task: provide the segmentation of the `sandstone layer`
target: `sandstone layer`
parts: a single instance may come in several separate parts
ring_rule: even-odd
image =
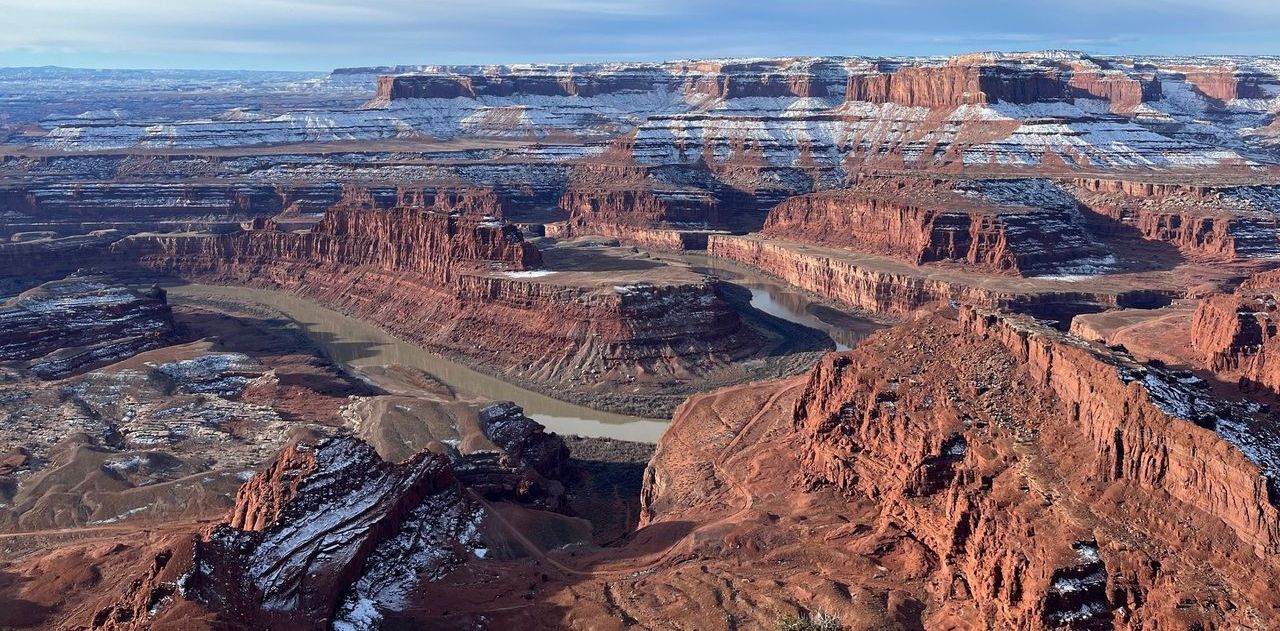
[[[1220,258],[1267,258],[1280,253],[1280,242],[1274,210],[1280,202],[1280,190],[1273,186],[1222,186],[1115,179],[1075,179],[1066,186],[1089,212],[1089,230],[1101,235],[1115,235],[1135,230],[1142,238],[1169,243],[1187,254]]]
[[[727,516],[718,528],[692,539],[685,553],[700,560],[706,580],[660,571],[643,586],[703,584],[715,594],[714,577],[751,575],[751,561],[738,568],[714,559],[772,553],[771,598],[804,600],[807,610],[832,613],[854,628],[1150,628],[1154,626],[1221,628],[1266,624],[1280,605],[1263,585],[1274,574],[1280,519],[1270,486],[1276,463],[1249,440],[1259,421],[1158,369],[1139,365],[1123,354],[1089,346],[1028,321],[966,309],[955,322],[933,317],[876,335],[850,353],[829,355],[805,381],[782,382],[739,397],[765,403],[760,413],[736,422],[708,411],[732,409],[721,395],[692,400],[681,412],[649,469],[644,522],[651,528],[717,513]],[[730,620],[706,628],[728,628],[760,619],[740,605],[767,588],[728,580],[735,595],[725,601]],[[634,590],[614,589],[628,614],[678,617],[675,612]],[[776,494],[790,484],[806,490],[789,505],[804,508],[802,517]],[[808,563],[797,562],[799,539],[809,541]],[[704,454],[689,447],[724,433]],[[702,495],[717,484],[729,487],[707,499]],[[875,563],[862,571],[861,558]],[[826,498],[834,490],[844,502]]]
[[[1166,303],[1177,290],[1172,287],[1106,282],[1085,286],[1066,280],[1008,279],[958,271],[921,268],[890,257],[858,254],[844,249],[818,247],[753,236],[710,235],[707,252],[712,256],[736,261],[764,271],[797,286],[854,307],[885,314],[901,316],[942,304],[955,303],[1027,313],[1060,322],[1065,329],[1074,315],[1118,307],[1151,307]]]
[[[478,500],[450,474],[449,458],[424,453],[396,466],[382,462],[367,445],[348,438],[291,448],[244,486],[225,523],[157,543],[126,545],[120,555],[150,554],[128,581],[105,581],[91,591],[93,627],[131,629],[180,621],[191,628],[247,628],[265,624],[463,628],[480,623],[502,628],[555,629],[673,628],[722,630],[772,627],[789,617],[830,618],[851,629],[1112,629],[1264,627],[1280,613],[1280,604],[1269,587],[1280,549],[1280,520],[1271,479],[1279,470],[1267,420],[1161,368],[1142,365],[1125,353],[1079,341],[1025,318],[965,309],[930,316],[874,335],[853,351],[830,354],[807,375],[695,396],[682,407],[645,473],[639,529],[618,545],[592,550],[543,548],[531,538],[530,514]],[[508,407],[488,412],[497,442],[518,447],[510,461],[553,463],[557,448],[529,450],[528,431],[507,432]]]
[[[716,283],[686,273],[674,281],[652,273],[657,264],[591,256],[585,264],[566,259],[561,268],[540,269],[543,255],[509,223],[411,206],[382,209],[366,196],[336,205],[310,231],[286,232],[269,220],[230,235],[160,235],[129,238],[113,246],[118,256],[141,262],[153,270],[201,281],[283,288],[369,320],[413,341],[540,389],[590,393],[604,406],[655,415],[673,407],[684,393],[742,370],[733,363],[763,351],[763,335],[745,324],[731,305],[719,296]],[[593,276],[591,264],[616,272]]]
[[[366,629],[378,627],[385,612],[393,613],[408,605],[407,597],[422,583],[438,582],[469,561],[505,552],[503,536],[490,536],[486,521],[495,501],[519,501],[511,506],[563,509],[563,483],[573,471],[564,442],[526,417],[511,403],[498,403],[481,411],[479,424],[494,447],[465,454],[421,452],[401,463],[384,462],[370,445],[348,436],[290,445],[242,486],[223,522],[207,528],[177,548],[158,553],[156,568],[133,583],[115,602],[94,612],[91,628],[132,629],[177,624],[195,608],[206,613],[215,628],[260,628],[264,627]],[[568,518],[531,511],[525,517],[553,529]],[[497,515],[522,516],[524,508],[508,508]],[[178,567],[164,569],[171,560]]]
[[[956,341],[1006,377],[991,381],[966,375],[936,389],[927,387],[930,371],[947,363],[923,358],[910,373],[888,372],[881,358],[833,357],[816,370],[795,408],[796,427],[813,442],[805,459],[816,483],[832,484],[848,493],[889,503],[884,514],[899,516],[913,536],[936,554],[940,579],[933,585],[937,599],[964,597],[985,626],[1101,628],[1114,626],[1140,627],[1170,619],[1210,626],[1244,624],[1274,615],[1276,603],[1253,582],[1277,570],[1269,565],[1277,540],[1277,514],[1268,477],[1274,474],[1274,459],[1251,460],[1252,443],[1214,422],[1251,423],[1182,384],[1174,376],[1077,343],[1036,326],[977,311],[963,311]],[[1171,596],[1179,591],[1202,604],[1185,612]],[[1171,526],[1165,520],[1174,513],[1203,523]],[[1198,577],[1188,569],[1199,562],[1212,569]]]
[[[425,454],[397,466],[381,461],[371,447],[353,439],[332,439],[315,446],[297,445],[287,448],[271,465],[244,484],[227,519],[180,548],[157,555],[157,567],[163,572],[150,580],[139,580],[135,592],[123,594],[120,602],[97,610],[90,628],[123,629],[180,624],[190,606],[168,607],[175,600],[195,601],[233,628],[276,627],[326,629],[335,624],[373,624],[379,615],[371,599],[380,597],[384,602],[410,587],[423,575],[444,575],[478,544],[475,524],[477,508],[450,473],[447,457]],[[178,569],[165,569],[172,560]]]
[[[972,175],[1097,177],[1123,170],[1128,178],[1155,175],[1177,182],[1224,177],[1276,180],[1275,104],[1280,66],[1267,57],[1209,58],[1107,57],[1064,51],[928,58],[793,57],[773,59],[558,65],[432,66],[345,70],[307,83],[306,91],[277,85],[289,105],[263,106],[256,91],[237,104],[233,94],[263,79],[234,77],[206,92],[112,94],[133,104],[121,111],[85,104],[83,79],[54,70],[30,87],[59,112],[15,126],[0,162],[0,207],[7,235],[53,229],[63,235],[114,226],[136,230],[217,229],[295,208],[317,213],[338,199],[342,182],[357,181],[378,190],[385,205],[401,185],[490,189],[506,211],[563,219],[570,214],[598,224],[617,223],[621,214],[643,221],[698,222],[729,230],[757,229],[767,210],[789,196],[842,188],[863,168]],[[1167,219],[1148,219],[1152,232],[1183,233]],[[1214,233],[1205,247],[1218,248],[1229,226],[1189,230]],[[643,186],[623,177],[600,180],[606,172],[641,174]],[[352,93],[374,98],[366,108],[350,107]],[[172,85],[173,78],[149,77],[138,85]],[[311,90],[312,107],[300,106]]]
[[[917,179],[866,178],[852,188],[791,198],[771,210],[760,236],[894,256],[915,264],[950,262],[998,274],[1037,275],[1097,262],[1110,253],[1082,229],[1079,213],[1070,207],[1038,208],[961,194],[950,183]]]
[[[0,361],[24,361],[32,372],[44,379],[60,378],[126,359],[139,353],[168,344],[175,337],[174,320],[162,289],[154,288],[147,292],[136,291],[105,275],[74,274],[64,279],[40,285],[0,305]]]
[[[1232,293],[1214,293],[1202,299],[1193,316],[1190,332],[1192,344],[1206,367],[1228,379],[1234,379],[1247,388],[1272,393],[1280,393],[1280,341],[1276,341],[1277,327],[1277,298],[1280,294],[1280,279],[1276,272],[1264,272],[1251,277]]]

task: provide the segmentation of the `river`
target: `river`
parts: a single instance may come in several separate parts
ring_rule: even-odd
[[[829,335],[839,351],[847,350],[871,333],[885,326],[885,324],[832,306],[816,296],[778,279],[763,275],[758,271],[734,262],[697,254],[681,254],[677,258],[688,264],[695,271],[716,276],[720,279],[748,289],[751,293],[750,305],[773,316],[819,330]]]
[[[519,387],[403,341],[372,324],[342,314],[286,292],[256,288],[192,285],[168,287],[170,298],[176,305],[203,297],[254,303],[276,310],[296,322],[333,362],[352,372],[366,375],[377,373],[385,380],[385,367],[398,365],[426,372],[461,393],[490,400],[511,400],[524,407],[526,414],[557,433],[655,443],[670,421],[615,414],[570,403]],[[879,326],[828,307],[800,290],[735,265],[696,255],[680,256],[693,267],[749,289],[752,293],[751,304],[765,313],[827,332],[842,350]]]

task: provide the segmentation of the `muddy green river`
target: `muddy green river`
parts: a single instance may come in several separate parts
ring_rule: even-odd
[[[406,342],[367,322],[353,318],[285,292],[266,289],[196,285],[170,286],[169,297],[177,304],[202,297],[260,304],[279,312],[296,322],[335,363],[356,374],[366,374],[397,365],[420,370],[464,394],[487,399],[514,401],[525,409],[526,414],[557,433],[655,443],[668,425],[668,420],[643,418],[601,411],[549,397],[517,386]],[[751,305],[766,313],[828,333],[840,349],[847,348],[876,326],[818,303],[809,295],[782,282],[768,278],[741,267],[698,256],[681,256],[697,270],[711,273],[752,291]]]

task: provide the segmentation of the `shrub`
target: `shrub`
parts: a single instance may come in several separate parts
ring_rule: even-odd
[[[844,631],[845,628],[839,618],[833,615],[821,612],[813,612],[800,615],[790,615],[780,618],[777,622],[777,631]]]

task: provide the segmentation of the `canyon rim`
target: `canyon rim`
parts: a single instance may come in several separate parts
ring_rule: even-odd
[[[1280,54],[1248,35],[1279,16],[1250,1],[1214,8],[1113,6],[1152,54],[1120,49],[1111,27],[1063,14],[1061,31],[1031,36],[1032,8],[983,13],[1008,41],[1096,41],[1098,50],[947,51],[917,42],[917,54],[778,55],[770,43],[657,60],[623,49],[639,32],[659,48],[683,41],[759,40],[760,6],[699,22],[706,3],[568,2],[532,7],[498,1],[425,9],[379,0],[366,7],[298,0],[295,29],[281,27],[275,4],[228,9],[76,2],[72,16],[24,6],[13,46],[0,40],[0,629],[189,630],[557,629],[808,630],[1273,630],[1280,622]],[[770,14],[778,39],[800,51],[836,40],[806,2]],[[334,70],[128,70],[131,59],[206,62],[213,53],[259,68],[352,59]],[[948,42],[973,19],[938,5],[917,26]],[[1194,22],[1241,54],[1198,54],[1198,39],[1158,47]],[[882,39],[903,8],[862,6],[864,14]],[[97,70],[7,60],[90,59]],[[590,41],[619,61],[580,61]],[[466,32],[487,54],[466,53],[453,31]],[[334,40],[321,51],[294,31]],[[160,26],[192,38],[144,37]],[[423,56],[443,63],[385,65]]]

